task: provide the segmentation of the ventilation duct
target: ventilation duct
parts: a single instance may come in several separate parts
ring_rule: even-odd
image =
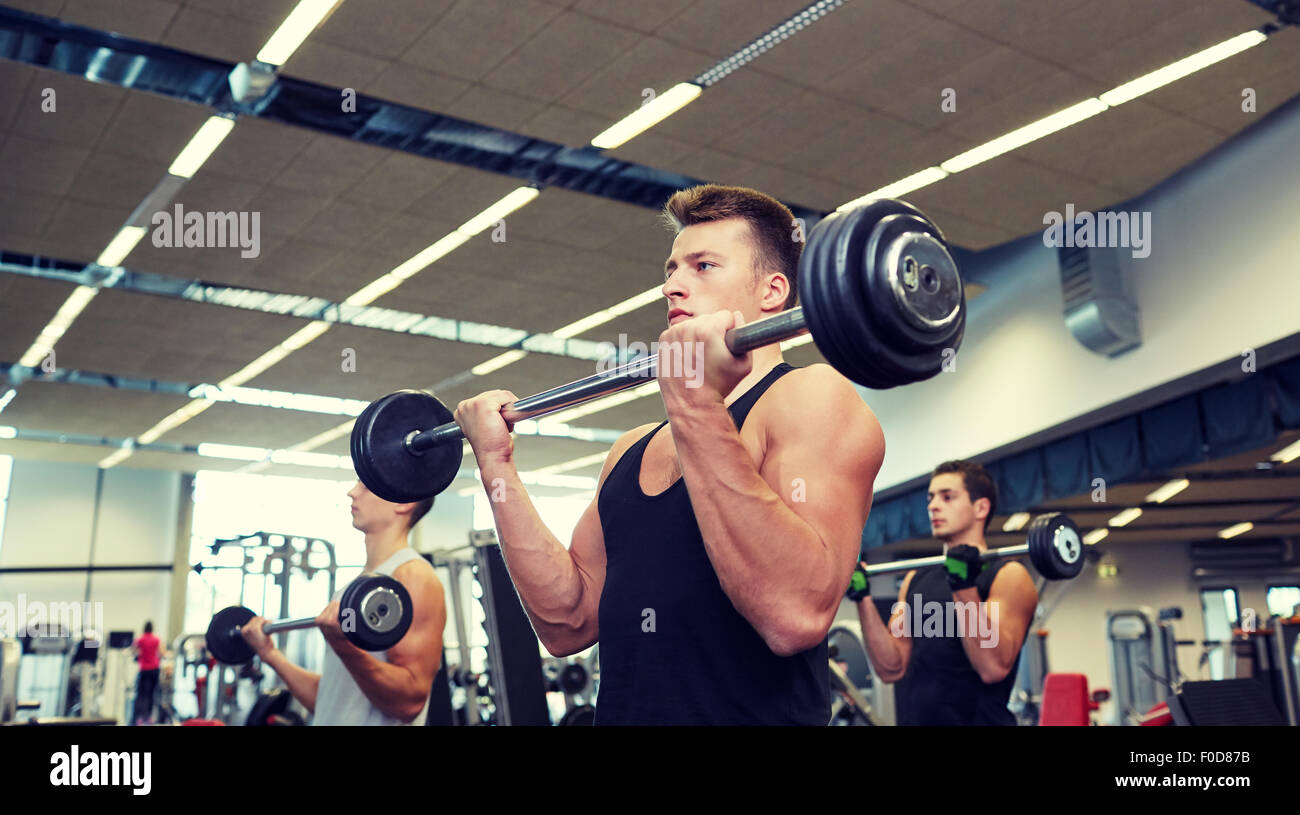
[[[1081,344],[1098,354],[1113,357],[1137,347],[1141,344],[1138,306],[1126,281],[1126,263],[1120,253],[1130,251],[1122,248],[1067,247],[1058,247],[1065,321],[1070,331]]]

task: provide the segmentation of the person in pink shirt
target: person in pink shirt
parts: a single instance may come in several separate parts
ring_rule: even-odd
[[[132,648],[136,655],[139,667],[137,690],[134,704],[133,719],[135,724],[153,720],[154,696],[157,687],[160,670],[161,646],[159,638],[154,634],[151,621],[146,621],[143,634],[133,643]]]

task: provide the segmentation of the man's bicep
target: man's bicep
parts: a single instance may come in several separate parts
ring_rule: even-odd
[[[801,411],[785,411],[774,426],[771,460],[763,462],[768,482],[790,509],[814,527],[822,538],[856,557],[872,497],[874,481],[883,460],[884,440],[878,422],[854,391],[822,388],[829,392],[808,394]]]
[[[1037,605],[1037,592],[1032,579],[1025,567],[1018,562],[1011,562],[1000,571],[991,586],[988,598],[989,608],[998,614],[997,623],[1002,636],[1012,638],[1018,649],[1023,642]]]
[[[401,640],[386,652],[389,662],[412,670],[418,674],[422,680],[430,679],[437,670],[442,653],[442,640],[447,618],[445,595],[441,582],[433,572],[425,569],[413,570],[394,576],[401,581],[411,595],[413,605],[411,626]]]

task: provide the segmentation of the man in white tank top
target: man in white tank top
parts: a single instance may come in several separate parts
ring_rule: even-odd
[[[443,588],[432,566],[408,545],[408,532],[432,507],[433,499],[415,503],[394,504],[380,499],[359,482],[349,491],[353,526],[364,533],[367,559],[364,572],[388,575],[400,581],[410,593],[413,607],[412,625],[401,641],[385,652],[366,652],[347,641],[339,625],[339,590],[318,617],[316,622],[328,645],[320,675],[291,663],[261,629],[268,620],[258,616],[242,627],[243,636],[265,664],[275,670],[298,701],[314,714],[313,725],[424,725],[432,683],[440,663],[446,611]]]

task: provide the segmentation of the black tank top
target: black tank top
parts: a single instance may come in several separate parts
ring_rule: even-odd
[[[944,628],[945,636],[913,636],[910,658],[906,672],[896,685],[896,716],[898,725],[1016,725],[1015,719],[1007,707],[1017,674],[1019,655],[1005,678],[997,683],[985,684],[972,666],[960,639],[951,628]],[[917,571],[909,585],[905,599],[911,607],[910,630],[925,632],[927,623],[936,617],[925,605],[936,601],[946,614],[953,597],[944,566],[932,566]],[[1009,561],[1004,560],[992,564],[977,577],[976,587],[981,600],[986,601],[995,576]],[[918,610],[916,597],[919,593],[921,606]]]
[[[597,725],[767,725],[826,725],[830,715],[827,642],[788,658],[775,655],[725,594],[708,556],[683,478],[658,495],[646,496],[638,481],[644,450],[665,422],[630,447],[606,477],[598,501],[607,559],[605,582],[599,605],[599,640],[601,675],[596,718]],[[728,408],[738,430],[760,396],[793,366],[781,363]]]

